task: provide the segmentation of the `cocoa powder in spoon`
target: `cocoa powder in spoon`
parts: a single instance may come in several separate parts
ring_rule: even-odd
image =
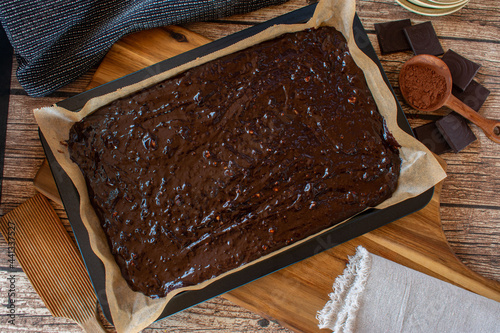
[[[424,66],[414,65],[410,65],[403,71],[400,83],[400,88],[407,101],[418,109],[428,109],[434,106],[440,101],[442,101],[446,93],[446,82],[444,77],[438,74],[432,69]]]

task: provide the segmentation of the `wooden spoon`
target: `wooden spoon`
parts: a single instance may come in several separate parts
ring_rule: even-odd
[[[451,93],[452,87],[452,78],[448,67],[442,60],[435,56],[422,54],[415,56],[406,62],[402,67],[399,77],[399,82],[403,96],[408,103],[414,108],[420,111],[425,112],[435,111],[443,106],[446,106],[458,113],[472,122],[482,129],[485,134],[494,142],[500,143],[500,121],[486,118],[481,115],[458,99]],[[445,89],[443,94],[436,95],[436,92],[428,88],[429,82],[424,78],[418,78],[410,84],[407,82],[412,78],[405,73],[414,66],[422,67],[433,70],[435,74],[444,78],[445,84]],[[410,97],[417,89],[419,93],[425,93],[422,99],[432,100],[431,104],[424,107],[421,105],[415,105],[416,101],[414,96]],[[420,72],[413,72],[414,76]]]

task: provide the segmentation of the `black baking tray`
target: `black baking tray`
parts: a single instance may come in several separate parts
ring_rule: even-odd
[[[218,280],[200,290],[183,292],[177,295],[168,303],[158,320],[238,287],[273,272],[380,227],[423,208],[432,199],[433,187],[423,194],[382,210],[370,209],[358,215],[342,225],[280,253],[267,260],[259,262]],[[117,89],[137,82],[228,46],[257,33],[275,24],[292,24],[306,22],[313,14],[317,4],[313,4],[210,43],[93,89],[62,101],[56,104],[69,110],[78,111],[90,99],[113,91]],[[79,196],[72,182],[56,161],[42,134],[40,133],[43,146],[62,200],[79,247],[104,314],[108,320],[112,321],[105,291],[105,274],[103,264],[91,249],[88,234],[81,220],[79,212]],[[353,27],[355,39],[358,47],[378,65],[388,87],[393,91],[358,16],[356,14]],[[398,125],[409,134],[414,135],[399,104],[398,105]]]

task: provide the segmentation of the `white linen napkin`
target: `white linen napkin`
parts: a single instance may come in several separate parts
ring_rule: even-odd
[[[445,282],[370,253],[364,248],[360,246],[342,274],[335,280],[330,298],[325,306],[317,315],[320,328],[327,328],[336,333],[363,332],[375,333],[380,332],[438,332],[442,333],[477,332],[500,332],[500,303]]]

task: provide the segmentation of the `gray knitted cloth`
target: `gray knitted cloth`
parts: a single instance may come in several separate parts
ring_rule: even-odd
[[[285,2],[285,0],[131,0],[0,0],[0,21],[15,51],[19,65],[17,76],[20,83],[30,96],[38,97],[47,95],[77,78],[97,63],[117,40],[126,34],[165,25],[178,24],[194,21],[207,21],[235,14],[247,12],[271,5]]]

